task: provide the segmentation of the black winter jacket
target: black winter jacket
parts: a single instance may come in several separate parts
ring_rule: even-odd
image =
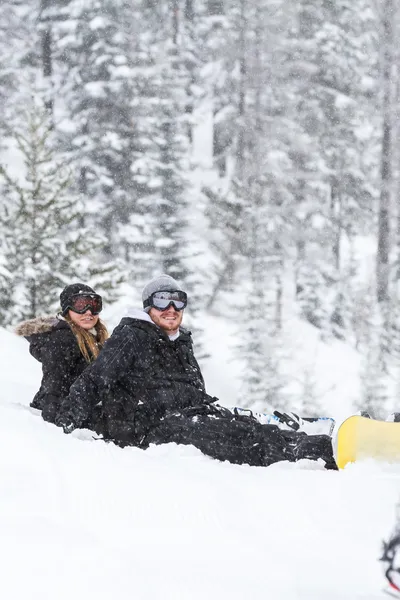
[[[24,336],[30,343],[30,354],[42,364],[42,380],[40,388],[31,403],[32,407],[42,410],[42,416],[46,421],[55,422],[55,418],[60,406],[61,400],[68,395],[70,387],[88,365],[80,351],[78,343],[67,322],[54,317],[39,317],[20,324],[16,330],[17,335]]]
[[[191,333],[182,329],[178,338],[173,341],[155,324],[140,319],[126,317],[120,322],[97,359],[72,386],[68,397],[62,407],[58,424],[80,427],[85,420],[89,418],[94,406],[101,401],[105,434],[122,445],[129,444],[139,444],[143,438],[165,415],[181,408],[196,406],[207,401],[202,374],[193,353]]]

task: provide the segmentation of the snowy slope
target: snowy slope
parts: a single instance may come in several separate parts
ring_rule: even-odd
[[[27,343],[0,329],[0,480],[3,488],[0,497],[0,547],[1,557],[0,598],[7,600],[206,600],[256,600],[365,599],[385,598],[381,591],[383,580],[378,558],[382,538],[390,530],[394,517],[394,507],[400,488],[400,467],[367,463],[350,467],[342,472],[327,472],[306,461],[292,465],[284,463],[267,468],[236,466],[207,459],[194,449],[171,445],[148,450],[122,449],[93,440],[88,431],[66,436],[57,428],[42,421],[37,412],[27,407],[40,378],[40,371],[28,352]]]
[[[359,370],[360,366],[358,353],[348,345],[340,341],[330,340],[329,345],[319,338],[319,332],[314,327],[298,318],[294,317],[285,323],[286,334],[290,339],[292,357],[288,364],[289,374],[292,384],[293,399],[305,397],[307,376],[312,380],[317,407],[310,416],[317,414],[324,414],[334,417],[339,422],[354,412],[354,406],[360,396]],[[224,405],[244,405],[241,401],[241,378],[243,366],[235,355],[234,345],[237,341],[234,334],[236,328],[225,319],[207,315],[202,319],[206,323],[205,332],[205,346],[211,350],[210,358],[202,365],[209,394],[219,397]],[[300,404],[293,400],[288,409],[297,411],[301,414],[305,414]],[[253,409],[263,411],[264,406],[254,406]],[[388,412],[394,409],[389,407]]]

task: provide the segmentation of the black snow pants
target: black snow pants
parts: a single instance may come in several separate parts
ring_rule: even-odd
[[[326,435],[308,435],[303,432],[281,430],[276,425],[262,425],[254,417],[243,415],[232,415],[228,409],[206,406],[208,407],[195,407],[165,416],[158,426],[151,430],[146,437],[145,447],[152,443],[159,444],[174,442],[178,444],[193,445],[206,455],[219,460],[239,464],[246,464],[254,466],[267,466],[279,461],[288,461],[292,462],[302,459],[316,460],[322,458],[327,469],[337,469],[335,461],[330,437]]]

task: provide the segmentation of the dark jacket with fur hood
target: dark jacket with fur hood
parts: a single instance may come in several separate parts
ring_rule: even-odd
[[[53,422],[59,409],[62,398],[68,396],[70,387],[88,365],[80,351],[77,340],[67,322],[56,317],[39,317],[20,324],[16,329],[17,335],[24,336],[30,343],[30,354],[42,364],[42,380],[40,388],[30,406],[42,410],[42,416],[46,421]]]

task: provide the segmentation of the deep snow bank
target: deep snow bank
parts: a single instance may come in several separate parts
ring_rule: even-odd
[[[330,599],[380,599],[383,580],[378,558],[381,540],[393,523],[395,502],[400,491],[400,468],[367,463],[351,467],[340,473],[319,470],[319,466],[306,461],[293,465],[284,463],[267,468],[253,468],[212,461],[194,449],[171,445],[148,450],[122,449],[93,439],[87,430],[66,437],[58,428],[43,422],[37,412],[27,407],[41,374],[28,352],[26,343],[1,330],[0,457],[0,502],[1,558],[0,597],[9,600],[110,600],[193,600]]]

